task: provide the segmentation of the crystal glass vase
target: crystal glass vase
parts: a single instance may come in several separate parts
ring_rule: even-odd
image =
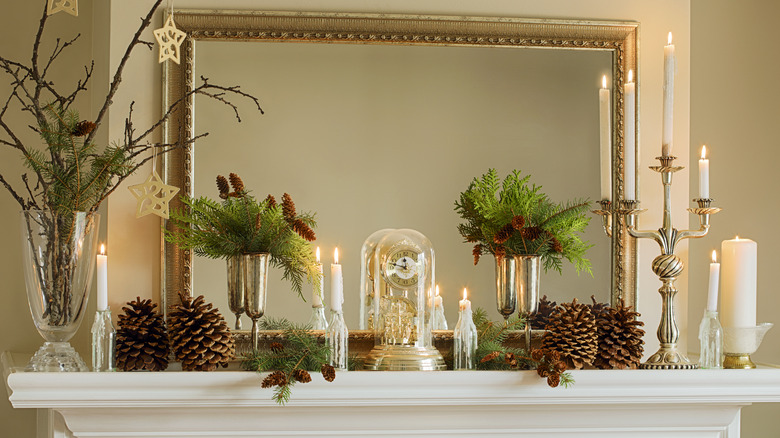
[[[27,365],[26,371],[90,371],[84,361],[68,342],[78,329],[83,318],[96,261],[99,221],[99,215],[80,212],[69,215],[64,215],[42,210],[26,210],[21,212],[23,266],[28,300],[33,321],[45,342]]]

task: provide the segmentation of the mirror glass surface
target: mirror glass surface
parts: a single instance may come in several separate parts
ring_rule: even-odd
[[[351,329],[358,329],[360,249],[365,238],[380,228],[413,228],[427,236],[434,245],[436,257],[436,281],[440,286],[450,330],[457,322],[457,302],[466,286],[474,307],[483,307],[497,320],[493,259],[487,255],[474,267],[470,244],[464,243],[456,228],[460,221],[453,204],[472,179],[495,167],[501,176],[520,168],[555,201],[581,198],[599,199],[599,133],[598,92],[603,74],[611,84],[612,52],[591,50],[544,50],[514,47],[468,47],[217,41],[198,41],[196,48],[194,77],[218,78],[222,84],[240,84],[242,89],[259,97],[266,114],[259,116],[248,104],[240,107],[244,121],[237,125],[231,111],[213,100],[195,98],[195,131],[211,133],[194,147],[194,195],[216,198],[215,175],[239,174],[256,197],[291,195],[298,209],[317,212],[316,246],[321,247],[325,276],[325,304],[329,308],[330,270],[334,248],[338,246],[344,273],[346,322]],[[592,294],[601,302],[610,302],[611,242],[604,234],[599,216],[593,216],[584,237],[593,245],[588,255],[593,265],[593,275],[577,272],[565,261],[562,276],[554,271],[541,274],[541,294],[559,302],[575,298],[589,302]],[[271,270],[266,315],[306,323],[311,311],[311,287],[304,286],[305,304],[281,278],[281,270]],[[227,303],[225,261],[193,258],[193,294],[204,294],[232,322]]]

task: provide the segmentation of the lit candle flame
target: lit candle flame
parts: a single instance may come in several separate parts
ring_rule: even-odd
[[[706,145],[703,145],[702,148],[701,155],[701,159],[706,159]]]
[[[672,43],[672,32],[669,32],[668,35],[668,45],[671,45]]]
[[[339,264],[339,255],[338,248],[336,248],[334,252],[334,256],[335,264]]]
[[[712,261],[713,263],[717,263],[717,255],[716,250],[713,250],[712,253]]]
[[[319,245],[316,249],[316,259],[317,263],[320,263],[320,249]]]
[[[735,235],[735,240],[739,240],[738,234],[736,237]]]
[[[464,301],[467,300],[467,290],[468,289],[464,288],[463,293],[463,299]]]
[[[100,255],[103,255],[107,254],[105,252],[105,245],[103,244],[101,244],[100,251]]]
[[[605,74],[602,78],[602,88],[607,88],[607,79]]]
[[[438,297],[440,294],[439,290],[439,286],[438,283],[435,287],[435,295]]]
[[[634,82],[633,81],[633,70],[629,70],[628,77],[628,83]]]

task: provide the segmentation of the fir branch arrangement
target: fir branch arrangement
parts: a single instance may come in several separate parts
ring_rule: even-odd
[[[473,318],[478,334],[478,344],[475,356],[478,360],[477,368],[481,370],[524,370],[535,369],[540,377],[546,378],[549,386],[554,387],[561,385],[567,387],[574,383],[573,377],[566,370],[566,365],[557,352],[548,352],[540,350],[532,350],[530,355],[524,349],[505,346],[510,331],[519,330],[525,328],[525,320],[517,316],[512,316],[505,322],[494,322],[489,319],[484,309],[478,308],[473,313]]]
[[[280,405],[286,404],[290,399],[292,388],[296,383],[307,383],[312,380],[310,372],[320,372],[326,381],[331,382],[336,378],[335,368],[328,364],[328,354],[329,350],[326,344],[312,334],[308,327],[283,321],[285,341],[272,343],[266,347],[252,353],[245,357],[241,365],[243,369],[260,372],[271,372],[264,377],[261,384],[262,388],[274,388],[273,399]]]
[[[245,98],[251,101],[262,114],[258,99],[235,86],[223,86],[211,83],[201,76],[202,84],[195,86],[164,110],[160,118],[145,129],[137,130],[132,119],[134,102],[130,104],[122,139],[106,147],[99,147],[94,140],[103,123],[121,83],[124,70],[136,48],[143,45],[153,50],[154,44],[141,39],[142,33],[151,25],[152,19],[163,0],[156,0],[139,24],[114,72],[107,92],[100,104],[94,121],[81,120],[79,114],[71,108],[82,92],[86,91],[94,71],[94,62],[84,68],[84,74],[71,89],[63,92],[50,77],[50,69],[63,54],[79,40],[80,34],[69,40],[56,39],[54,48],[48,57],[41,56],[39,52],[50,17],[47,12],[47,0],[38,0],[42,7],[42,13],[32,46],[30,62],[22,62],[0,55],[0,75],[9,78],[11,91],[0,102],[0,147],[6,147],[19,153],[32,173],[32,179],[25,173],[21,175],[21,183],[16,183],[0,173],[0,182],[24,210],[47,210],[59,215],[67,215],[73,212],[86,212],[90,217],[105,199],[128,177],[154,157],[191,144],[208,133],[190,135],[182,132],[175,143],[166,143],[152,140],[153,136],[172,114],[194,95],[203,95],[229,106],[240,123],[238,108],[230,99]],[[43,148],[31,143],[22,132],[30,128],[43,139]],[[12,115],[20,113],[30,115],[30,120],[18,124],[10,119]]]
[[[270,254],[272,266],[283,269],[283,279],[290,281],[294,290],[305,300],[302,293],[304,279],[313,284],[319,284],[320,275],[311,243],[316,237],[313,229],[316,225],[314,214],[306,212],[297,212],[291,196],[285,192],[281,204],[277,204],[274,197],[270,195],[260,202],[246,189],[239,175],[231,173],[228,179],[221,175],[215,178],[221,202],[205,197],[196,198],[182,197],[184,208],[172,209],[170,217],[176,228],[172,231],[164,230],[166,240],[187,249],[193,249],[196,255],[212,258],[228,258],[235,255],[266,253]]]
[[[545,270],[554,269],[560,273],[564,258],[574,265],[578,273],[582,271],[591,272],[590,262],[585,256],[591,245],[581,239],[580,235],[586,227],[590,219],[586,213],[589,209],[589,200],[577,199],[564,203],[556,203],[541,191],[541,187],[530,183],[530,175],[522,176],[519,170],[514,171],[501,181],[495,169],[491,169],[479,178],[475,178],[455,203],[455,211],[466,221],[458,225],[458,230],[466,243],[473,244],[474,264],[478,263],[480,256],[488,253],[496,255],[539,255],[542,259]]]

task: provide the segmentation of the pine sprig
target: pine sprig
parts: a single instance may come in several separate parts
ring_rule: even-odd
[[[311,243],[298,232],[293,225],[294,221],[302,221],[311,233],[316,224],[314,213],[300,212],[291,217],[285,216],[281,206],[271,205],[268,198],[258,202],[243,186],[241,191],[218,201],[205,197],[195,198],[181,197],[184,207],[171,210],[170,217],[176,226],[175,231],[164,230],[164,239],[186,249],[193,249],[196,255],[212,258],[227,258],[235,255],[266,253],[270,254],[272,267],[283,269],[283,279],[290,282],[294,291],[303,299],[303,284],[307,281],[313,285],[319,285],[320,274]]]
[[[578,272],[583,271],[591,273],[590,261],[586,257],[587,250],[592,246],[580,238],[590,220],[586,213],[589,208],[589,200],[578,199],[562,204],[554,202],[541,191],[541,187],[530,183],[530,175],[522,176],[520,171],[515,170],[501,181],[495,169],[490,169],[487,173],[473,180],[455,203],[455,210],[465,222],[458,225],[458,230],[465,242],[479,245],[474,247],[473,252],[476,264],[481,254],[540,255],[546,271],[551,269],[561,272],[564,259],[573,264]]]

